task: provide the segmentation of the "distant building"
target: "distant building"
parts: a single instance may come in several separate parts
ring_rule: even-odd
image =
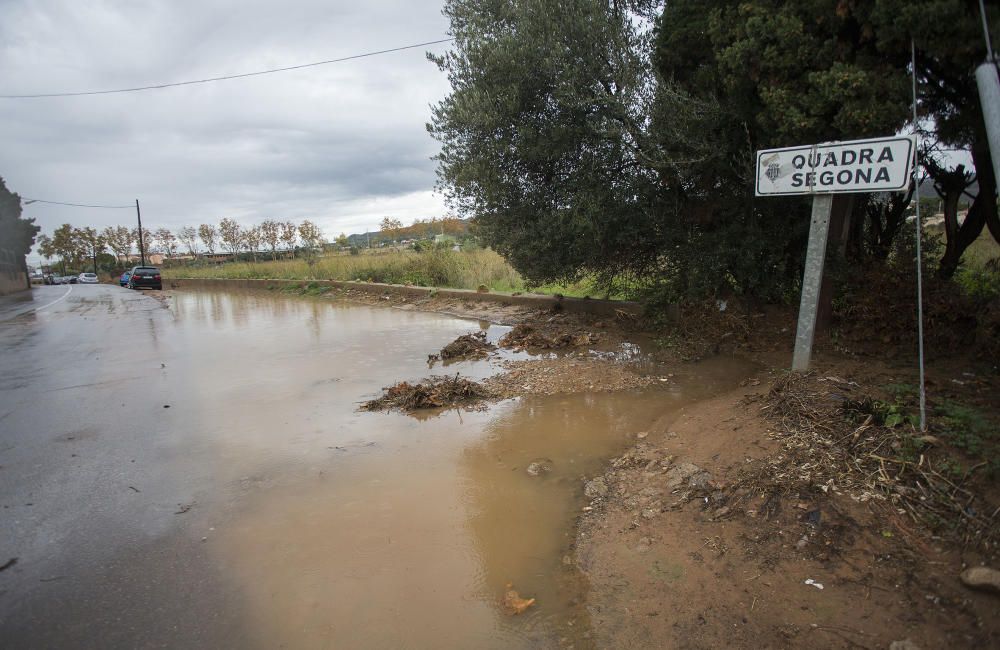
[[[152,266],[158,266],[163,264],[164,256],[159,253],[150,253],[145,256],[145,263]],[[137,265],[141,264],[141,257],[137,254],[131,254],[126,257],[126,261],[132,264]]]

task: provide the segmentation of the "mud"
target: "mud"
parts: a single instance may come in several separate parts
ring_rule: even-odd
[[[582,481],[660,416],[729,386],[749,372],[748,364],[726,360],[682,368],[662,368],[641,351],[605,336],[599,344],[537,355],[502,348],[486,359],[459,360],[448,371],[498,391],[497,377],[509,376],[507,388],[486,410],[429,408],[414,413],[357,411],[361,402],[379,397],[383,387],[426,377],[426,354],[479,328],[494,346],[511,328],[411,310],[367,307],[338,298],[300,299],[266,293],[175,291],[164,297],[200,364],[213,364],[217,377],[233,377],[230,396],[205,409],[197,429],[209,432],[199,454],[218,459],[231,489],[194,496],[190,516],[204,532],[194,539],[208,552],[240,600],[231,604],[247,621],[248,646],[343,647],[594,647],[594,633],[586,607],[587,584],[574,562],[575,520],[583,504]],[[235,336],[256,354],[224,361],[209,351]],[[552,327],[581,328],[575,316],[545,314]],[[183,412],[183,400],[174,400],[170,412]]]
[[[634,364],[615,362],[593,355],[584,354],[532,360],[501,360],[497,365],[504,371],[487,379],[485,383],[496,395],[507,397],[523,395],[550,395],[562,393],[608,393],[652,387],[669,388],[673,377],[645,374]]]
[[[774,378],[764,375],[746,383],[744,388],[685,408],[681,414],[664,417],[588,484],[590,500],[578,526],[577,557],[589,583],[588,607],[598,647],[675,648],[889,647],[895,641],[911,640],[919,647],[994,647],[1000,639],[996,597],[964,588],[957,577],[964,567],[992,561],[990,556],[952,536],[937,536],[913,521],[901,504],[864,496],[866,473],[859,471],[855,489],[830,474],[848,467],[824,461],[796,465],[802,452],[787,448],[768,417],[760,412]],[[760,465],[769,468],[765,482],[745,493],[747,471]],[[748,499],[730,500],[734,489]],[[810,409],[816,403],[805,399],[800,406]]]

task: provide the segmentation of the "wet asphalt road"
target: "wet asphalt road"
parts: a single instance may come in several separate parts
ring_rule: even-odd
[[[197,519],[174,514],[205,484],[209,470],[196,457],[182,453],[189,441],[168,407],[190,392],[185,387],[183,352],[166,332],[173,318],[163,298],[106,285],[37,286],[32,293],[0,301],[0,564],[17,560],[0,573],[0,645],[7,648],[108,647],[211,647],[241,627],[234,608],[219,606],[226,598],[225,588],[197,544]],[[189,619],[192,610],[212,625],[197,624]]]
[[[450,583],[455,602],[431,612],[412,607],[399,582],[385,587],[378,577],[404,578],[428,567],[429,554],[476,542],[459,535],[465,515],[455,459],[467,436],[480,436],[487,414],[458,414],[427,421],[396,415],[357,412],[357,403],[393,381],[426,373],[426,353],[480,325],[448,316],[297,299],[269,293],[136,292],[108,285],[39,286],[25,296],[0,298],[0,565],[16,559],[0,573],[0,648],[147,648],[400,647],[392,639],[411,638],[415,629],[437,629],[421,647],[486,647],[481,643],[445,643],[457,630],[449,613],[459,606],[475,608],[481,618],[462,630],[497,647],[513,647],[493,627],[493,601],[468,600],[467,592],[480,584]],[[400,551],[389,547],[386,559],[370,553],[374,513],[381,513],[396,540],[406,536],[412,543]],[[447,476],[441,495],[411,507],[391,495],[422,494]],[[357,624],[351,594],[368,584],[371,597],[357,603],[374,623]],[[409,529],[437,516],[449,522],[421,535],[409,536]],[[332,512],[357,505],[357,523],[346,527]],[[476,362],[462,366],[463,375],[488,372],[488,364]],[[339,621],[337,641],[329,638],[333,620]],[[392,614],[403,599],[407,615]],[[422,593],[424,580],[411,586]]]
[[[427,354],[463,334],[485,328],[493,341],[508,329],[440,314],[287,297],[280,292],[136,292],[107,285],[42,286],[19,298],[0,298],[0,567],[0,648],[557,648],[561,637],[585,639],[584,582],[564,564],[585,479],[635,435],[687,402],[738,382],[746,373],[729,362],[678,371],[677,385],[648,392],[541,396],[505,401],[484,411],[406,414],[359,412],[358,404],[396,382],[428,375]],[[539,601],[524,617],[504,614],[499,600],[510,582]],[[492,361],[468,361],[435,370],[480,379],[496,371]],[[542,479],[522,469],[540,458],[555,468]]]

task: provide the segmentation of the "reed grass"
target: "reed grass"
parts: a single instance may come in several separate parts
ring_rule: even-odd
[[[255,263],[248,262],[202,263],[163,268],[164,276],[169,279],[200,278],[227,279],[270,279],[359,281],[447,288],[476,289],[483,287],[495,292],[516,292],[561,293],[568,296],[585,296],[602,297],[594,282],[586,280],[569,285],[557,284],[531,287],[502,256],[489,248],[460,251],[436,249],[431,251],[394,250],[366,251],[359,255],[341,254],[328,254],[316,259],[312,265],[303,259],[262,260]]]

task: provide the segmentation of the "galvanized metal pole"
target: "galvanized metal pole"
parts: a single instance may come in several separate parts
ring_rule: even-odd
[[[976,77],[985,125],[995,177],[1000,182],[1000,83],[996,63],[989,61],[978,66],[976,70]]]
[[[926,431],[926,395],[923,320],[922,287],[922,222],[920,212],[920,201],[919,140],[917,104],[917,94],[915,52],[915,44],[911,37],[912,93],[912,110],[914,131],[913,162],[916,239],[915,245],[916,263],[918,326],[919,397],[920,419],[920,431]]]
[[[814,196],[800,304],[799,316],[792,365],[792,371],[806,372],[810,366],[811,353],[815,332],[818,306],[822,282],[832,206],[834,197],[830,194],[819,194]]]
[[[136,199],[136,205],[138,225],[138,239],[141,261],[141,265],[145,266],[143,233],[139,203],[138,199]]]

